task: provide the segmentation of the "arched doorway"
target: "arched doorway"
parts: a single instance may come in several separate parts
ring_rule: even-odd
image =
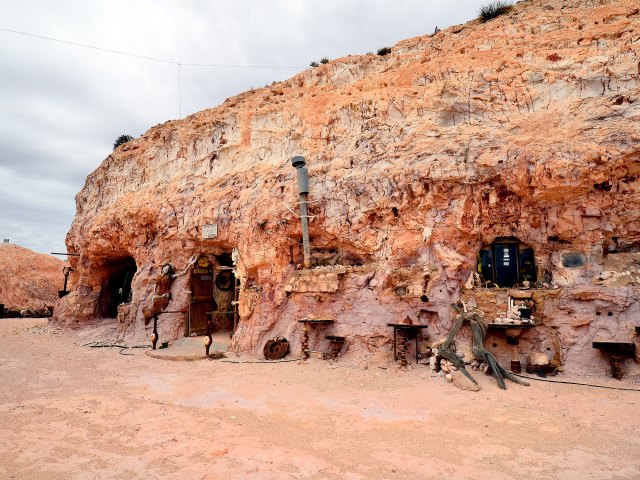
[[[137,270],[137,266],[133,257],[121,257],[123,258],[110,259],[103,264],[106,271],[103,286],[101,291],[100,308],[101,317],[112,318],[116,318],[118,306],[122,303],[127,303],[131,301],[132,292],[131,287],[132,280]]]
[[[478,256],[478,272],[482,277],[484,281],[493,283],[499,287],[510,288],[525,281],[535,282],[537,278],[534,257],[534,250],[521,242],[516,238],[508,237],[506,238],[499,238],[489,245],[482,248]]]
[[[238,287],[230,252],[219,255],[201,255],[192,269],[191,280],[191,296],[189,318],[186,335],[201,335],[207,333],[207,321],[211,318],[214,332],[226,332],[233,333],[237,324],[238,315],[237,310]]]

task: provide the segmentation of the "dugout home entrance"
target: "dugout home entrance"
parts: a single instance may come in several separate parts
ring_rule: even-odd
[[[186,334],[188,336],[203,335],[207,333],[207,321],[212,320],[213,332],[228,332],[231,336],[238,324],[238,316],[237,305],[239,286],[235,275],[230,252],[225,252],[219,255],[211,254],[203,254],[198,258],[191,271],[191,294]]]

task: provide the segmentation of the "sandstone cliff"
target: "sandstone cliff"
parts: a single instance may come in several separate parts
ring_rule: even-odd
[[[25,309],[31,309],[35,311],[41,311],[54,305],[58,298],[58,290],[62,290],[64,277],[62,270],[65,264],[62,260],[46,254],[37,253],[29,249],[12,244],[0,244],[0,303],[5,305],[5,308],[14,311],[19,311]]]
[[[637,1],[552,1],[521,1],[508,13],[484,24],[474,21],[396,44],[389,55],[348,56],[298,74],[291,79],[233,97],[215,108],[153,127],[141,137],[117,149],[88,178],[77,198],[77,214],[67,238],[68,250],[80,253],[74,292],[57,305],[58,320],[79,323],[101,315],[100,302],[114,264],[133,258],[137,269],[131,285],[131,301],[120,317],[123,335],[148,335],[141,312],[151,301],[155,278],[164,262],[185,269],[191,256],[235,251],[235,271],[240,281],[239,322],[232,346],[242,353],[259,353],[266,339],[284,334],[298,351],[302,331],[296,320],[310,316],[335,318],[334,332],[347,334],[350,351],[388,349],[390,332],[385,323],[409,317],[429,324],[432,339],[445,335],[454,315],[450,305],[461,298],[498,316],[493,306],[508,308],[508,290],[462,289],[471,272],[476,271],[479,252],[499,238],[515,239],[534,250],[537,279],[537,315],[544,324],[523,334],[521,346],[574,365],[606,366],[606,360],[589,346],[595,334],[630,337],[639,318],[640,176],[640,17]],[[295,173],[288,160],[295,155],[305,155],[310,172],[310,230],[315,269],[299,269],[302,258]],[[191,292],[188,272],[174,281],[169,311],[188,311]],[[161,337],[182,335],[187,315],[172,313],[161,318]],[[217,238],[202,239],[205,224],[217,224]],[[563,260],[566,253],[583,259],[576,268]]]

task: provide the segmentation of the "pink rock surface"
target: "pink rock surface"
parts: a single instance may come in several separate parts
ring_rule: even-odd
[[[50,255],[35,252],[29,249],[13,244],[0,244],[0,303],[5,305],[5,308],[19,311],[24,309],[41,310],[53,306],[58,298],[58,290],[62,290],[64,279],[62,270],[65,265],[63,261]]]
[[[82,256],[73,262],[75,291],[57,304],[56,317],[60,322],[86,322],[100,316],[100,301],[114,261],[133,256],[137,265],[128,312],[122,323],[122,336],[139,337],[150,333],[142,319],[142,309],[151,303],[155,278],[164,262],[182,270],[192,256],[236,251],[235,273],[240,280],[239,321],[231,349],[246,354],[259,354],[266,340],[280,334],[290,339],[292,351],[298,350],[302,331],[297,319],[312,316],[337,320],[326,332],[348,335],[348,353],[390,347],[390,332],[385,323],[411,317],[415,322],[428,323],[432,339],[446,335],[454,314],[451,308],[476,264],[479,249],[500,237],[514,237],[534,249],[539,279],[547,275],[558,290],[538,291],[541,326],[521,334],[521,351],[544,352],[569,367],[607,369],[607,359],[590,346],[596,332],[631,339],[640,315],[640,194],[638,190],[640,170],[640,60],[638,55],[640,16],[636,0],[603,3],[553,0],[520,2],[504,15],[483,24],[476,21],[398,43],[387,56],[348,56],[303,72],[286,81],[232,97],[217,107],[153,127],[139,138],[120,147],[91,174],[77,197],[77,213],[67,238],[68,249]],[[310,179],[310,236],[316,269],[301,271],[302,253],[295,173],[288,160],[296,154],[307,157]],[[189,271],[173,283],[170,311],[189,310]],[[169,314],[161,322],[162,337],[183,335],[185,314]],[[562,253],[582,253],[587,263],[581,268],[562,267]],[[204,240],[202,229],[205,224],[218,224],[218,237]],[[471,304],[482,303],[483,290],[465,293]],[[512,350],[498,337],[495,349],[505,355]]]

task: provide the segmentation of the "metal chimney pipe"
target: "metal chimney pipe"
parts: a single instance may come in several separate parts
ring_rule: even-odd
[[[306,167],[306,162],[304,157],[300,156],[296,156],[291,159],[292,166],[296,168],[297,172],[297,182],[300,200],[300,215],[302,227],[304,263],[303,264],[305,268],[311,268],[311,261],[309,241],[308,221],[307,196],[309,192],[308,171]]]

